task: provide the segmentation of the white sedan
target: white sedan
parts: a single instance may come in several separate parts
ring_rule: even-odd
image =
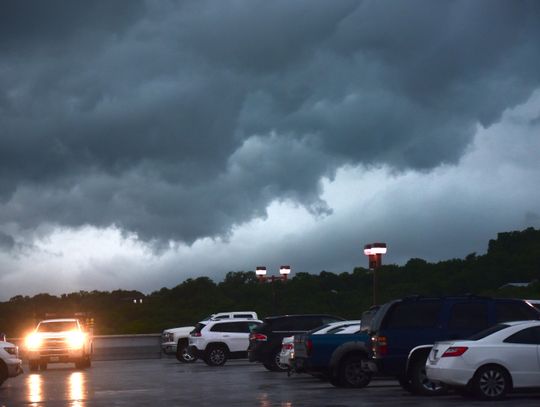
[[[448,385],[462,389],[467,393],[471,392],[478,397],[487,400],[496,400],[504,398],[507,392],[521,388],[540,387],[540,321],[519,321],[498,324],[466,340],[439,342],[433,346],[426,363],[426,373],[430,380],[442,382]]]

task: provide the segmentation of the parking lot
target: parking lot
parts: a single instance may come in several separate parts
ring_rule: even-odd
[[[365,389],[340,389],[306,375],[298,375],[289,377],[285,374],[266,371],[262,366],[244,361],[230,361],[224,367],[210,368],[200,361],[194,364],[181,364],[171,358],[158,359],[109,361],[94,362],[93,367],[84,371],[75,370],[72,365],[51,365],[47,371],[29,374],[26,366],[26,373],[8,381],[0,388],[0,406],[5,407],[24,405],[37,406],[145,406],[153,405],[184,406],[284,406],[288,407],[309,406],[384,406],[388,405],[413,406],[486,406],[485,402],[464,399],[456,394],[435,398],[425,398],[413,396],[404,391],[394,381],[375,380]],[[540,401],[540,393],[512,395],[505,401],[487,404],[494,405],[505,405],[516,402],[521,406],[537,406]]]

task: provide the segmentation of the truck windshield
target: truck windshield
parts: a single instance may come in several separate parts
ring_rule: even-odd
[[[39,324],[37,328],[37,332],[64,332],[69,331],[78,330],[77,322],[73,321],[56,321],[52,322],[43,322]]]

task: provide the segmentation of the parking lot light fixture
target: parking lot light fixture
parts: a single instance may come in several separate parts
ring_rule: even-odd
[[[377,243],[366,244],[364,247],[364,255],[368,256],[369,262],[369,268],[373,270],[373,305],[378,305],[378,292],[377,269],[382,265],[382,255],[387,253],[387,243]]]
[[[266,267],[262,266],[257,266],[255,271],[256,275],[261,283],[265,281],[266,281],[266,275],[267,271]]]
[[[284,265],[280,266],[279,272],[283,281],[287,281],[288,277],[288,276],[291,272],[291,267],[288,265]]]

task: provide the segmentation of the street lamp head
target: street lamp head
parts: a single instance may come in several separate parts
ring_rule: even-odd
[[[368,256],[380,254],[386,254],[387,252],[387,247],[386,243],[374,243],[370,244],[366,244],[364,247],[364,254]]]
[[[279,271],[281,275],[287,275],[291,273],[291,267],[287,265],[281,265]]]
[[[266,267],[262,266],[258,266],[257,268],[256,266],[256,270],[255,272],[257,276],[265,276],[267,271],[266,272]]]

